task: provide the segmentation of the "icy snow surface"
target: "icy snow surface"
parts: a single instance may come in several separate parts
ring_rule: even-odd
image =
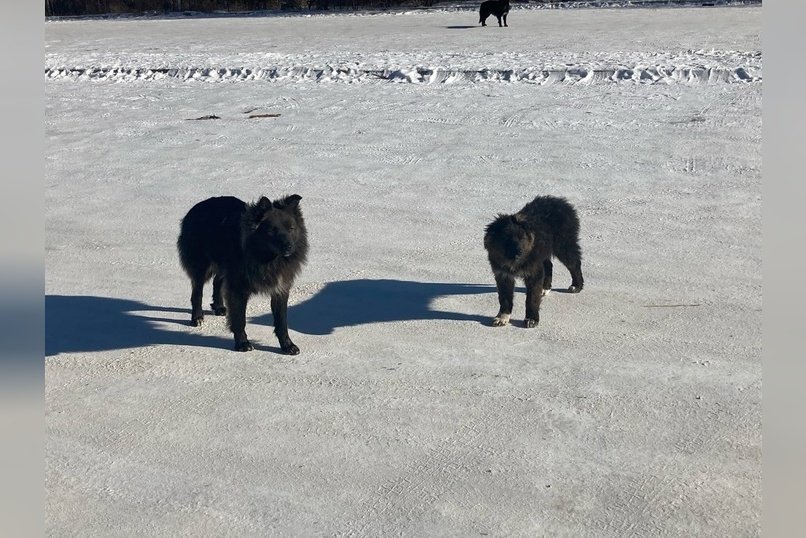
[[[472,10],[284,17],[217,17],[46,21],[46,522],[48,536],[758,536],[761,498],[761,7],[751,7],[512,10],[509,28],[480,27]],[[301,355],[280,355],[266,297],[251,300],[247,330],[256,350],[237,354],[224,320],[209,314],[203,328],[189,327],[189,285],[174,248],[180,219],[193,204],[212,195],[234,195],[246,200],[299,192],[310,233],[311,257],[292,292],[288,326]],[[579,294],[561,293],[571,280],[561,264],[555,263],[554,291],[543,300],[539,327],[523,329],[524,293],[519,283],[511,326],[491,327],[498,300],[482,245],[483,227],[499,212],[514,212],[539,193],[566,196],[580,211],[585,289]]]

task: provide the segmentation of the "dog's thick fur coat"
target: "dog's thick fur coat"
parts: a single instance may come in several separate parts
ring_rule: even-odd
[[[213,197],[198,203],[183,218],[177,244],[181,264],[191,281],[191,325],[198,326],[203,323],[202,296],[204,284],[213,277],[212,311],[217,315],[227,315],[229,327],[234,334],[236,351],[248,351],[254,349],[245,332],[247,303],[251,295],[261,293],[269,294],[274,322],[274,330],[283,351],[289,354],[299,354],[299,349],[290,339],[287,326],[287,306],[290,289],[307,258],[308,246],[307,232],[299,203],[301,197],[295,194],[273,201],[263,196],[256,203],[248,204],[234,197]]]
[[[490,15],[494,15],[497,19],[499,26],[507,26],[507,15],[510,9],[510,4],[509,0],[486,0],[480,4],[480,18],[479,22],[482,26],[486,26],[486,20]]]
[[[542,296],[551,289],[553,266],[551,260],[552,254],[565,265],[571,274],[572,282],[569,291],[576,293],[583,289],[583,278],[581,268],[581,250],[578,237],[580,225],[576,210],[566,199],[550,196],[538,196],[518,212],[511,215],[500,214],[485,230],[484,244],[496,282],[500,308],[493,322],[494,326],[507,325],[512,314],[515,278],[522,278],[526,286],[526,306],[525,327],[535,327],[539,321],[539,309]]]

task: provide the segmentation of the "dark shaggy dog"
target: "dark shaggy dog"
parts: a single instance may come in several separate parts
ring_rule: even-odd
[[[270,295],[271,310],[274,318],[275,333],[284,352],[290,354],[299,354],[299,349],[290,339],[287,326],[287,304],[290,290],[297,275],[306,261],[308,249],[307,233],[299,204],[301,197],[295,194],[272,202],[264,196],[255,204],[248,204],[234,197],[214,197],[195,204],[183,219],[177,244],[181,263],[192,282],[191,307],[191,325],[198,326],[203,323],[202,296],[204,284],[213,276],[213,295],[212,310],[217,315],[227,315],[229,326],[234,335],[236,351],[248,351],[253,349],[245,331],[247,302],[252,294],[263,293]]]
[[[538,325],[541,297],[551,289],[553,266],[551,260],[552,254],[567,267],[572,277],[572,283],[568,291],[575,293],[583,289],[583,278],[581,270],[581,250],[578,239],[579,229],[579,219],[573,206],[565,199],[551,196],[538,196],[518,212],[512,215],[500,215],[486,227],[484,242],[490,264],[496,280],[500,309],[493,321],[494,326],[505,326],[509,321],[513,306],[514,282],[516,277],[524,278],[526,288],[526,309],[525,326],[530,328]]]
[[[490,15],[494,15],[498,21],[499,27],[503,26],[507,26],[507,15],[510,9],[510,4],[509,0],[488,0],[481,3],[480,8],[480,22],[482,26],[486,26],[486,20]]]

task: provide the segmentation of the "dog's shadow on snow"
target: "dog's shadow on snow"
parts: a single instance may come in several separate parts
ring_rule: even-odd
[[[381,279],[356,279],[329,283],[312,297],[296,305],[289,307],[289,328],[294,331],[314,335],[329,335],[337,328],[385,322],[416,320],[448,320],[467,321],[489,324],[491,317],[437,309],[432,306],[437,298],[455,295],[467,295],[495,293],[495,287],[488,285],[419,282]],[[272,315],[268,313],[254,319],[253,323],[272,325]]]
[[[68,352],[88,352],[136,348],[154,345],[174,345],[208,347],[229,350],[233,348],[232,336],[223,323],[221,336],[206,335],[189,325],[190,308],[154,306],[133,300],[91,296],[45,295],[45,356],[52,356]],[[291,331],[314,335],[329,335],[337,328],[384,322],[412,320],[452,320],[476,322],[489,325],[491,317],[436,309],[432,306],[436,299],[443,296],[495,293],[495,287],[487,285],[440,283],[361,279],[329,283],[312,297],[289,308],[289,327]],[[268,312],[248,320],[247,330],[256,349],[279,352],[273,333],[250,331],[250,325],[273,325],[272,314]],[[206,312],[206,319],[216,319],[211,313]],[[261,342],[273,342],[268,347]]]
[[[220,337],[194,333],[188,322],[190,314],[189,309],[154,306],[131,300],[92,296],[45,295],[45,357],[67,352],[84,352],[136,348],[160,344],[212,347],[232,349],[233,341],[229,333],[223,333]],[[183,314],[181,319],[162,316],[170,312]],[[165,323],[175,324],[177,329],[167,329],[160,326]]]

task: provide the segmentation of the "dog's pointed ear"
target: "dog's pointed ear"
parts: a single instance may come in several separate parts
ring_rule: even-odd
[[[274,206],[281,209],[293,210],[297,208],[300,201],[302,197],[298,194],[294,194],[284,198],[283,200],[279,200],[274,202]]]
[[[248,212],[249,218],[256,224],[260,222],[265,216],[267,212],[271,211],[272,207],[271,199],[270,201],[266,196],[262,196],[253,206]]]
[[[272,206],[272,202],[266,196],[262,196],[257,203],[256,206],[261,212],[265,212],[271,210]]]
[[[511,216],[511,218],[514,223],[518,225],[522,225],[526,223],[526,219],[524,215],[520,213],[516,213]]]

